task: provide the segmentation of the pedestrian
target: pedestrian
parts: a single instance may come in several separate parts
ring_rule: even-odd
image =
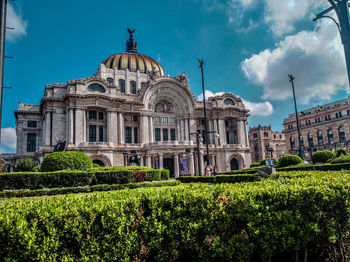
[[[217,172],[216,166],[214,164],[212,175],[215,176],[216,176]]]

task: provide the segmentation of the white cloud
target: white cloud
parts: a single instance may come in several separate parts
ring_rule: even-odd
[[[334,25],[327,21],[323,21],[314,31],[302,31],[295,35],[288,36],[277,44],[275,49],[271,50],[267,49],[246,59],[242,62],[241,67],[246,77],[254,83],[263,87],[263,99],[276,100],[284,100],[293,95],[288,80],[288,74],[293,74],[296,78],[295,82],[296,94],[300,102],[305,103],[309,103],[311,99],[318,100],[324,100],[328,99],[340,89],[346,89],[347,83],[347,77],[342,45],[340,41],[339,34]]]
[[[1,128],[1,144],[13,149],[17,148],[16,147],[17,138],[16,136],[16,132],[15,128],[9,127],[7,128]]]
[[[8,3],[7,8],[7,21],[6,25],[9,27],[14,27],[14,30],[7,30],[6,33],[6,40],[13,42],[27,35],[27,31],[26,33],[28,22],[24,20],[22,16],[20,8],[16,8],[16,11],[12,4]]]
[[[246,108],[250,110],[250,114],[253,116],[268,116],[272,114],[274,112],[273,107],[271,103],[267,101],[263,102],[256,102],[258,103],[248,101],[243,99],[242,99],[244,104]]]
[[[267,116],[272,114],[273,112],[273,107],[271,103],[267,101],[263,102],[252,102],[242,99],[244,104],[246,108],[250,110],[250,114],[253,116]],[[206,90],[205,92],[206,96],[206,100],[208,97],[219,96],[225,93],[226,92],[221,92],[213,93],[212,91]],[[203,99],[203,93],[201,93],[197,98],[198,101],[202,101]]]

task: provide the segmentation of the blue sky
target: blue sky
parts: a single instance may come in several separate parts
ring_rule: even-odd
[[[91,76],[97,69],[100,63],[110,55],[125,50],[125,42],[128,37],[126,27],[136,29],[135,38],[138,43],[139,52],[152,57],[160,62],[167,74],[176,75],[185,71],[189,78],[191,88],[197,98],[201,93],[201,81],[197,58],[203,58],[205,62],[205,83],[209,95],[221,92],[231,92],[243,98],[252,115],[249,119],[249,127],[259,125],[271,125],[274,130],[282,130],[283,119],[293,112],[292,94],[287,74],[291,73],[295,75],[299,110],[346,97],[348,93],[348,87],[342,45],[335,25],[328,21],[312,22],[314,15],[329,5],[327,0],[185,0],[159,1],[71,0],[50,1],[42,0],[18,0],[10,3],[8,10],[8,26],[15,26],[15,31],[7,31],[6,55],[15,57],[11,60],[6,59],[5,76],[5,85],[13,88],[4,91],[2,144],[0,151],[11,152],[15,150],[15,126],[14,111],[18,106],[18,102],[38,104],[44,92],[45,84],[64,83],[73,79]]]

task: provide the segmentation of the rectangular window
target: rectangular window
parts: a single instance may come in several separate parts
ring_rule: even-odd
[[[253,135],[253,138],[257,138],[258,136],[257,132],[256,134],[255,132]],[[287,126],[289,127],[291,126]],[[291,128],[289,128],[289,129],[290,129]]]
[[[342,118],[342,112],[337,113],[339,114],[339,118]]]
[[[133,122],[138,122],[138,115],[133,115]]]
[[[335,114],[336,118],[339,118],[338,113]]]
[[[347,110],[347,114],[349,117],[350,113],[350,110]]]
[[[163,141],[168,141],[168,129],[167,128],[163,128]]]
[[[268,137],[268,132],[264,132],[264,137]]]
[[[37,122],[35,121],[28,121],[27,126],[30,127],[35,127],[33,128],[37,127]]]
[[[104,141],[103,138],[103,126],[99,126],[99,142],[103,142]]]
[[[170,129],[170,133],[171,141],[175,141],[176,139],[176,130],[174,129]]]
[[[162,121],[160,122],[164,123],[168,123],[168,118],[166,117],[162,117]]]
[[[160,128],[155,128],[155,141],[161,141]]]
[[[134,127],[134,143],[138,143],[138,127]]]
[[[103,120],[104,119],[104,115],[103,112],[98,112],[99,120]]]
[[[95,111],[89,111],[89,119],[96,119],[97,117],[97,112]]]
[[[28,133],[27,136],[27,152],[35,152],[36,150],[36,134],[34,133]]]
[[[125,143],[132,143],[132,128],[130,127],[125,127]]]
[[[89,125],[89,142],[96,142],[96,125]]]

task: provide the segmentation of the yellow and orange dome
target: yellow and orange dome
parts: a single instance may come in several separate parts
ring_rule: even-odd
[[[107,68],[116,68],[119,70],[124,70],[128,69],[130,71],[134,71],[134,72],[138,70],[142,73],[147,73],[159,71],[160,75],[165,75],[164,71],[161,65],[152,58],[135,52],[127,52],[129,51],[121,53],[115,54],[110,56],[105,60],[103,62]]]

